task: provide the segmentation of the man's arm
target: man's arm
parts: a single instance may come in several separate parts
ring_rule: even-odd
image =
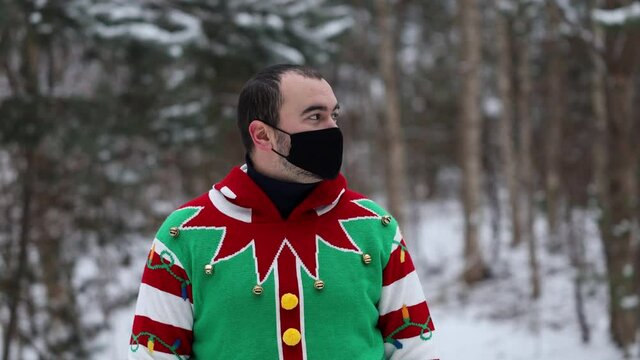
[[[149,253],[143,274],[136,307],[128,358],[132,360],[137,359],[187,359],[191,354],[193,315],[193,300],[190,280],[177,256],[159,240],[155,239]]]
[[[413,263],[399,229],[398,229],[395,236],[389,260],[383,272],[383,285],[381,298],[378,307],[380,315],[378,323],[385,341],[385,355],[387,359],[419,360],[436,359],[437,357],[433,341],[434,327],[425,297]]]

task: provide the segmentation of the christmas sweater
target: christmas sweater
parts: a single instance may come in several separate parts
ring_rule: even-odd
[[[169,216],[159,230],[149,252],[140,287],[130,341],[129,359],[278,359],[282,360],[385,359],[423,360],[436,358],[433,341],[434,327],[416,271],[397,223],[385,210],[372,201],[348,189],[344,176],[321,182],[287,219],[282,219],[276,207],[246,173],[246,167],[236,167],[208,192],[180,207]]]

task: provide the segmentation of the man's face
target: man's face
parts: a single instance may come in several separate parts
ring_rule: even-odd
[[[330,85],[324,80],[306,78],[294,73],[287,73],[282,76],[280,83],[280,90],[284,100],[280,110],[278,127],[291,134],[308,131],[320,130],[337,126],[337,121],[339,108],[337,100]],[[307,179],[320,180],[316,175],[292,165],[284,159],[280,161],[285,171],[298,178],[303,177]],[[290,139],[288,135],[274,130],[277,141],[276,149],[285,155],[289,153]]]

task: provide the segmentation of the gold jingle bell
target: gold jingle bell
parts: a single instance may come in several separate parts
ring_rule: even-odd
[[[314,287],[318,290],[322,290],[324,287],[324,281],[317,279],[314,283]]]
[[[255,295],[261,295],[263,292],[263,287],[259,284],[258,284],[253,287],[253,290],[252,290]]]
[[[367,265],[371,263],[372,259],[370,255],[368,254],[363,254],[362,257],[362,261]]]
[[[383,226],[388,226],[391,222],[391,216],[387,215],[381,217],[381,222]]]
[[[204,271],[206,275],[211,275],[213,272],[213,266],[212,264],[208,264],[204,266]]]
[[[171,227],[169,231],[170,236],[174,237],[174,238],[178,237],[179,233],[179,231],[178,227]]]

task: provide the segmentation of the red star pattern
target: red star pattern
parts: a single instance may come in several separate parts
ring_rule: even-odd
[[[328,189],[318,189],[294,211],[288,221],[260,221],[260,218],[256,219],[256,210],[252,208],[252,221],[248,223],[228,216],[214,206],[205,206],[192,218],[183,224],[181,228],[216,227],[225,227],[223,236],[212,260],[213,264],[227,260],[243,252],[249,247],[253,247],[253,252],[258,283],[263,283],[273,268],[284,246],[288,246],[312,278],[318,279],[318,242],[322,241],[329,246],[339,251],[361,254],[362,252],[342,226],[343,222],[359,218],[377,218],[377,214],[355,203],[358,195],[352,192],[343,193],[344,187],[336,191],[333,185],[334,200],[337,194],[348,198],[341,201],[331,210],[321,215],[308,206],[319,205],[313,194]],[[264,207],[265,203],[264,194],[252,194],[255,203]],[[324,194],[324,206],[330,203]],[[278,211],[271,205],[270,212]],[[225,184],[217,184],[217,188]]]

